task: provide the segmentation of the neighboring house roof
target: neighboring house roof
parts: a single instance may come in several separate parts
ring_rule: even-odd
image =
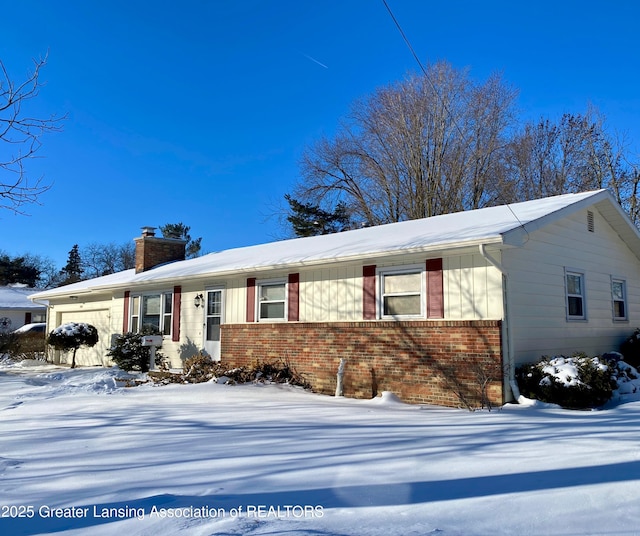
[[[568,194],[530,201],[461,212],[325,235],[294,239],[226,250],[183,261],[165,264],[140,273],[129,270],[45,291],[34,297],[38,299],[124,287],[135,283],[180,281],[184,279],[208,276],[222,276],[277,267],[285,268],[392,255],[402,253],[438,251],[484,244],[495,244],[499,246],[520,246],[525,242],[528,233],[586,207],[597,205],[601,213],[640,259],[640,234],[610,193],[606,189],[575,194]]]
[[[12,284],[14,285],[0,286],[0,310],[35,310],[45,308],[45,305],[32,302],[29,298],[30,296],[43,291],[40,289],[35,289],[19,284]]]

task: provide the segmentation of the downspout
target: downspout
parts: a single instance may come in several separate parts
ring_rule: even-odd
[[[505,358],[508,368],[508,382],[515,400],[517,403],[520,397],[520,392],[515,377],[515,365],[513,355],[513,346],[512,337],[510,332],[509,311],[508,274],[500,262],[499,262],[486,251],[486,244],[480,244],[479,247],[480,254],[494,267],[501,273],[502,277],[504,318],[503,319],[503,334],[505,334],[506,343],[504,347]]]

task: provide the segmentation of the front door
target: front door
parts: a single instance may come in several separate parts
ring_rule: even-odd
[[[215,360],[220,360],[221,353],[220,342],[221,327],[223,316],[223,289],[212,289],[206,291],[205,319],[204,328],[205,333],[204,350]]]

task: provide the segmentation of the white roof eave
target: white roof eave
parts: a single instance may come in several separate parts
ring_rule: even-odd
[[[129,279],[109,284],[90,286],[79,289],[69,289],[65,291],[64,287],[46,292],[46,299],[53,299],[92,294],[96,295],[130,288],[134,285],[138,287],[153,287],[199,280],[230,277],[242,274],[254,274],[292,269],[309,268],[335,263],[346,264],[371,259],[379,260],[404,255],[424,254],[428,256],[440,255],[465,249],[476,249],[480,244],[504,246],[503,235],[498,235],[478,239],[380,251],[374,251],[364,254],[344,255],[282,263],[259,265],[236,266],[230,269],[218,270],[214,269],[206,271],[145,278],[139,274],[135,274]],[[141,273],[152,276],[152,271]],[[32,299],[39,299],[37,294]]]
[[[256,274],[318,266],[364,262],[378,263],[383,259],[397,258],[404,255],[421,254],[433,257],[457,251],[491,245],[496,249],[524,246],[529,238],[530,233],[576,211],[595,204],[606,206],[615,202],[607,190],[600,190],[576,194],[568,194],[509,205],[492,207],[416,220],[395,223],[315,237],[299,238],[226,250],[183,261],[177,261],[136,274],[133,269],[33,295],[34,299],[62,298],[75,295],[97,294],[135,287],[142,288],[193,281],[219,279],[246,274]],[[617,223],[617,231],[632,239],[638,237],[622,227],[630,225],[616,211],[609,209],[607,215]]]

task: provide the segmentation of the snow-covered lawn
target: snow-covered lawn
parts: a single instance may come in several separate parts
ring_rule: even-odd
[[[339,536],[480,535],[640,535],[640,396],[625,393],[623,403],[598,411],[569,411],[551,407],[509,405],[498,411],[479,412],[400,404],[391,395],[368,401],[321,396],[285,386],[263,385],[230,386],[214,384],[124,387],[115,379],[125,375],[116,369],[63,369],[50,366],[0,366],[0,535],[287,535]]]

